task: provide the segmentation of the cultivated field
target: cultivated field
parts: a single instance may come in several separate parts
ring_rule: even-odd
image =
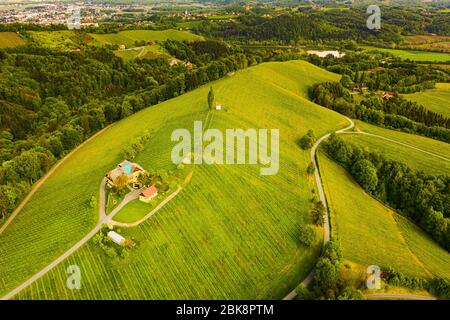
[[[25,42],[17,33],[13,32],[0,32],[0,48],[10,48],[25,44]]]
[[[18,295],[19,299],[86,298],[144,298],[148,299],[183,298],[281,298],[303,279],[315,263],[321,248],[320,235],[313,247],[308,249],[301,245],[298,238],[298,227],[308,220],[307,214],[314,184],[305,174],[310,154],[300,150],[296,144],[297,139],[312,127],[318,136],[346,125],[346,121],[338,114],[309,102],[306,98],[307,87],[313,83],[338,80],[338,76],[301,61],[280,63],[269,63],[246,69],[212,84],[216,98],[223,106],[222,111],[210,111],[208,126],[215,128],[280,128],[280,170],[276,176],[263,176],[259,175],[259,165],[196,165],[191,182],[171,201],[147,221],[135,228],[122,228],[119,232],[136,241],[137,245],[126,258],[109,258],[91,241],[72,256],[30,287]],[[0,293],[6,293],[63,253],[94,226],[98,213],[88,207],[90,196],[96,195],[102,177],[121,160],[122,148],[145,130],[149,130],[151,136],[144,151],[135,160],[146,168],[176,170],[170,159],[172,146],[170,135],[175,128],[186,128],[192,131],[193,120],[205,120],[208,113],[205,103],[210,84],[179,97],[144,110],[110,127],[67,160],[43,186],[0,238],[1,257],[0,266]],[[65,285],[67,267],[70,263],[80,265],[83,279],[81,290],[68,290]]]
[[[90,34],[91,37],[95,39],[94,44],[100,45],[107,44],[115,44],[119,45],[124,44],[127,48],[135,46],[135,41],[142,41],[161,42],[169,39],[181,41],[185,41],[202,40],[203,37],[195,35],[191,33],[185,31],[181,31],[173,29],[169,29],[167,30],[132,30],[122,31],[117,33],[105,34]]]
[[[370,151],[375,151],[382,154],[387,158],[403,162],[412,169],[418,171],[423,171],[428,174],[434,175],[449,174],[450,172],[450,161],[444,161],[443,159],[431,156],[422,152],[388,141],[375,137],[364,135],[355,135],[342,135],[343,139]],[[448,144],[441,142],[442,148],[449,148]],[[423,145],[422,148],[427,150],[427,145]]]
[[[435,89],[426,90],[426,91],[403,95],[403,97],[409,100],[414,101],[422,105],[431,111],[442,114],[447,117],[450,117],[450,84],[446,83],[437,83]]]
[[[384,52],[388,52],[394,55],[398,56],[402,59],[407,59],[418,62],[446,62],[450,61],[450,53],[431,52],[414,50],[410,50],[392,49],[382,48],[367,46],[360,46],[364,49],[369,50],[376,50]]]
[[[412,276],[427,277],[434,275],[444,276],[450,279],[450,254],[436,244],[422,231],[411,222],[399,215],[370,196],[357,184],[346,170],[328,158],[325,154],[321,153],[319,158],[321,171],[327,196],[332,213],[332,220],[333,234],[338,236],[342,247],[344,258],[361,265],[377,265],[381,267],[392,267]]]
[[[365,132],[380,135],[384,137],[400,141],[401,142],[415,147],[420,148],[425,150],[445,157],[450,158],[450,148],[449,144],[436,140],[425,137],[407,133],[394,130],[391,130],[372,125],[358,120],[355,120],[355,126]]]

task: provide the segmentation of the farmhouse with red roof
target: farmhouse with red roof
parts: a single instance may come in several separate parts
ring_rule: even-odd
[[[143,191],[142,192],[139,197],[140,200],[147,203],[151,201],[152,199],[158,195],[158,191],[155,185],[154,184],[152,185]]]

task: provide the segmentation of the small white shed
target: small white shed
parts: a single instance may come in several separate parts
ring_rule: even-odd
[[[120,245],[125,241],[125,238],[119,234],[114,231],[109,231],[107,235],[108,235],[108,237],[112,239],[112,241]]]
[[[217,110],[221,110],[221,104],[217,103],[216,104],[215,109]]]

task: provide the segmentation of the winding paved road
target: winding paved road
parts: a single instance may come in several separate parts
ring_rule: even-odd
[[[330,239],[329,212],[329,208],[327,204],[320,176],[319,168],[316,156],[317,149],[321,143],[329,137],[332,133],[328,133],[317,140],[311,149],[310,157],[316,168],[314,173],[320,200],[323,204],[325,208],[324,225],[324,246]],[[378,135],[360,131],[352,132],[347,132],[354,127],[354,122],[349,118],[344,116],[350,124],[349,126],[343,129],[336,131],[337,134],[358,134],[376,137],[394,143],[419,151],[446,161],[450,161],[450,159],[438,154],[427,151],[411,145]],[[393,299],[396,298],[424,300],[436,300],[436,298],[431,296],[423,296],[411,294],[399,294],[377,293],[372,294],[367,294],[366,297]],[[307,286],[311,283],[314,277],[315,267],[303,281],[301,284]],[[282,299],[284,300],[292,300],[297,296],[296,289],[295,289]]]
[[[319,195],[319,198],[325,208],[323,229],[324,237],[323,248],[330,239],[329,210],[328,203],[327,205],[325,194],[321,180],[319,168],[316,156],[317,149],[321,143],[329,137],[332,133],[328,133],[318,139],[312,147],[310,153],[310,159],[314,164],[316,169],[314,172],[315,179]],[[306,287],[311,283],[314,277],[315,266],[308,275],[302,282],[301,284]],[[349,122],[349,126],[348,126],[335,132],[337,133],[344,133],[354,127],[354,122],[349,118],[344,116],[347,121]],[[294,299],[297,295],[296,289],[293,289],[288,295],[283,298],[283,300],[290,300]]]

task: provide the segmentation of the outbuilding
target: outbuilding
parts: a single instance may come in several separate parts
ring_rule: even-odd
[[[119,234],[114,231],[109,231],[107,235],[112,241],[120,245],[122,245],[125,240],[125,238]]]

